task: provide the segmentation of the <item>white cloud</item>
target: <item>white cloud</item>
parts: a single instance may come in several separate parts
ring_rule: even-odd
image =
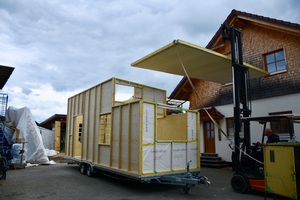
[[[36,118],[40,120],[44,120],[56,113],[65,113],[67,99],[76,91],[81,91],[108,79],[112,77],[117,77],[164,89],[170,94],[182,77],[178,76],[129,67],[132,62],[159,48],[175,39],[180,39],[203,46],[205,46],[232,10],[234,9],[293,22],[300,23],[299,4],[297,0],[249,1],[233,1],[229,0],[203,1],[193,0],[189,1],[169,0],[163,1],[159,0],[147,1],[130,0],[126,1],[116,0],[108,1],[102,0],[98,1],[88,0],[63,1],[57,0],[49,1],[31,0],[25,1],[20,0],[0,1],[0,65],[8,65],[16,68],[2,91],[9,94],[9,104],[16,107],[28,106]]]
[[[7,93],[9,96],[8,106],[12,106],[17,108],[28,107],[31,111],[34,116],[36,121],[41,122],[49,117],[54,114],[66,114],[67,104],[67,99],[80,91],[67,91],[61,92],[55,91],[53,87],[49,84],[44,84],[36,85],[32,83],[28,83],[26,89],[19,86],[9,87],[7,89]],[[31,86],[30,92],[23,92]]]

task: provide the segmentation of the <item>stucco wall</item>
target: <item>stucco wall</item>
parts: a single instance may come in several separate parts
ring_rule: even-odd
[[[293,114],[300,114],[300,108],[299,104],[300,94],[293,94],[289,95],[264,99],[252,101],[252,117],[262,116],[266,116],[270,113],[275,112],[292,111]],[[216,151],[220,157],[224,160],[230,162],[231,160],[231,150],[227,145],[231,142],[223,135],[221,135],[221,141],[218,140],[218,137],[215,138],[216,146]],[[226,132],[226,117],[233,117],[233,104],[227,105],[217,106],[216,109],[224,115],[226,115],[224,119],[220,120],[220,125],[224,132]],[[262,125],[252,124],[251,127],[251,142],[261,141],[262,135]],[[300,141],[300,124],[294,126],[295,130],[296,140]],[[201,152],[204,152],[203,134],[199,134],[201,135]],[[201,124],[200,130],[203,130],[202,123]]]

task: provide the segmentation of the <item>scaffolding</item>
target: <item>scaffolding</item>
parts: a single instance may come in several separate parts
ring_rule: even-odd
[[[6,112],[7,109],[8,95],[3,93],[0,93],[0,122],[4,124]],[[5,146],[4,142],[5,144],[5,140],[4,131],[2,130],[4,127],[5,126],[1,126],[0,129],[0,149],[4,147]]]
[[[1,117],[5,117],[7,108],[8,96],[7,94],[1,93],[0,94],[0,115]]]

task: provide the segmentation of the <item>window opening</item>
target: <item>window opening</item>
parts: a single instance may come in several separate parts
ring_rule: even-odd
[[[288,125],[289,126],[287,121],[285,120],[278,120],[270,122],[270,128],[272,129],[273,133],[280,134],[284,135],[285,134],[289,135],[289,129]],[[283,112],[269,113],[269,115],[273,115],[288,114],[292,114],[292,111],[285,111]],[[292,127],[293,129],[293,126]]]
[[[82,123],[80,123],[78,129],[78,140],[81,144],[82,134]]]
[[[111,132],[111,114],[100,115],[100,127],[98,136],[98,143],[101,144],[110,144]]]
[[[227,134],[228,137],[230,138],[234,138],[234,130],[235,132],[234,125],[234,118],[232,117],[228,118],[226,118]],[[240,138],[244,138],[244,134],[243,129],[244,131],[243,127],[243,123],[241,121],[240,125],[241,124],[240,130],[241,130],[240,134]]]
[[[285,71],[286,69],[286,64],[284,51],[282,49],[268,54],[265,54],[264,57],[266,68],[267,71],[271,73],[279,72],[281,71]]]
[[[134,99],[134,87],[121,85],[116,85],[115,92],[115,101],[119,101],[120,102],[132,99]]]

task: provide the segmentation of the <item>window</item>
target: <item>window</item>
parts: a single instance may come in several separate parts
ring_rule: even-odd
[[[100,115],[100,125],[98,137],[98,143],[101,144],[110,144],[111,132],[111,114]]]
[[[81,144],[82,134],[82,123],[80,123],[78,129],[78,140]]]
[[[277,72],[286,71],[286,67],[285,56],[283,49],[270,53],[264,55],[264,58],[266,69],[268,72],[273,73]]]
[[[270,128],[272,129],[273,133],[280,134],[287,134],[289,133],[288,122],[285,120],[279,120],[281,121],[276,121],[270,122]],[[285,112],[279,112],[273,113],[269,113],[269,115],[273,115],[288,114],[292,114],[292,111],[287,111]]]
[[[212,122],[208,122],[207,124],[206,122],[206,130],[205,128],[206,132],[206,138],[215,138],[215,133],[214,124]]]
[[[235,132],[234,125],[234,118],[232,117],[230,118],[226,118],[227,134],[228,137],[230,138],[234,138],[234,130]],[[244,136],[243,129],[243,125],[241,122],[241,128],[240,137],[243,138]]]
[[[234,137],[234,118],[226,118],[227,132],[227,136],[230,137]]]

